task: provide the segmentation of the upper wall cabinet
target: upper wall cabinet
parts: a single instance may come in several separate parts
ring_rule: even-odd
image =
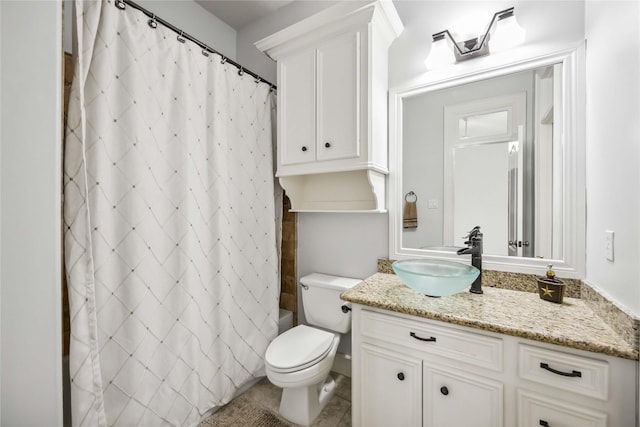
[[[387,51],[392,41],[402,30],[402,24],[391,1],[378,1],[372,2],[342,2],[258,42],[256,46],[278,62],[278,110],[277,175],[290,198],[293,211],[385,211],[385,176],[388,172],[387,163]]]
[[[279,60],[278,64],[280,92],[279,105],[281,130],[278,141],[281,151],[279,168],[278,172],[280,176],[304,173],[315,171],[323,172],[332,165],[324,160],[352,159],[360,157],[359,134],[361,105],[360,92],[361,80],[360,71],[360,32],[351,32],[335,37],[316,49],[306,50]]]

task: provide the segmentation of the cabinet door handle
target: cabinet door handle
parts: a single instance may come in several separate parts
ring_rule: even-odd
[[[329,142],[325,142],[324,146],[327,148],[330,148],[331,147],[331,143]]]
[[[307,147],[306,146],[302,146],[301,149],[304,153],[305,152],[307,151]]]
[[[568,377],[581,377],[582,375],[580,371],[573,370],[572,372],[563,372],[552,368],[546,363],[540,363],[540,368],[544,369],[555,374]]]
[[[424,338],[417,336],[414,332],[410,332],[410,336],[416,339],[421,341],[432,342],[436,342],[436,338],[434,337]]]
[[[549,423],[546,421],[541,419],[540,421],[539,419],[539,425],[545,427],[549,427]]]
[[[397,378],[401,381],[402,381],[406,378],[405,377],[404,373],[400,372],[397,374]]]
[[[440,389],[441,394],[445,395],[446,397],[449,393],[449,391],[447,387],[446,386],[442,386]]]

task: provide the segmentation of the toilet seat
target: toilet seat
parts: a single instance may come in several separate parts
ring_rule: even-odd
[[[271,371],[281,373],[292,372],[304,369],[317,363],[324,358],[325,358],[332,348],[335,340],[337,338],[335,334],[304,325],[299,325],[278,336],[267,348],[265,356],[265,361]]]

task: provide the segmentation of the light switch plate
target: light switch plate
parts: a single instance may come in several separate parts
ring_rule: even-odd
[[[605,233],[605,258],[610,261],[614,261],[614,231],[606,230]]]

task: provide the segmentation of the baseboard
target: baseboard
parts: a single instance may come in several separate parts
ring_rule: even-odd
[[[346,376],[351,378],[351,355],[346,354],[342,353],[336,353],[334,360],[332,371]]]

